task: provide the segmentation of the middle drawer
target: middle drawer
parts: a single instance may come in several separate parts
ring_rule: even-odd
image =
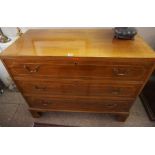
[[[96,96],[115,97],[125,97],[134,98],[137,94],[140,88],[140,85],[138,84],[124,84],[104,83],[101,81],[90,81],[70,80],[63,80],[43,81],[35,80],[37,81],[24,81],[16,80],[16,82],[18,86],[23,93],[24,94],[31,94],[46,95],[50,96],[59,95],[78,96]]]

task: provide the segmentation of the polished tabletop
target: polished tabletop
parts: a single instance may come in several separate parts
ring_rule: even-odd
[[[84,57],[107,57],[112,58],[110,57],[123,58],[155,58],[155,54],[153,50],[149,46],[138,34],[134,40],[122,40],[114,39],[114,34],[112,29],[92,28],[77,28],[79,29],[73,28],[58,28],[56,29],[37,29],[29,30],[15,42],[9,47],[1,53],[1,56],[51,56]]]

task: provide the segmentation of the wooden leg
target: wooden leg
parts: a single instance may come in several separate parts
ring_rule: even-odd
[[[126,121],[127,117],[128,119],[129,113],[124,113],[126,114],[117,114],[116,117],[118,121],[122,122]]]
[[[33,110],[29,110],[33,117],[35,118],[39,118],[41,116],[41,112],[38,112]]]

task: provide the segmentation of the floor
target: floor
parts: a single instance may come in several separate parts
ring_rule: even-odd
[[[98,127],[115,127],[119,126],[126,127],[148,127],[155,126],[155,122],[151,122],[148,117],[142,104],[139,98],[136,100],[131,110],[130,115],[126,121],[124,122],[120,122],[116,121],[114,117],[104,114],[79,113],[54,112],[44,113],[41,118],[33,118],[27,109],[27,105],[23,98],[19,92],[14,92],[7,90],[5,90],[3,95],[0,96],[0,126],[3,127],[32,127],[34,122],[44,123],[48,123],[62,125],[76,126],[80,126],[85,127],[83,126],[93,127],[91,126]]]

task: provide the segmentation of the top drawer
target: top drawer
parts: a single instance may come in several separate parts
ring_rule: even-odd
[[[75,78],[98,79],[107,79],[126,80],[139,81],[143,81],[149,73],[152,66],[152,64],[151,63],[147,63],[129,62],[122,62],[104,61],[104,59],[101,61],[88,61],[80,59],[69,59],[65,58],[62,60],[49,60],[47,61],[42,58],[43,59],[28,59],[23,58],[19,59],[5,59],[3,60],[10,72],[14,77],[26,76],[38,78],[36,77],[43,77],[66,78],[71,78],[71,79]]]

